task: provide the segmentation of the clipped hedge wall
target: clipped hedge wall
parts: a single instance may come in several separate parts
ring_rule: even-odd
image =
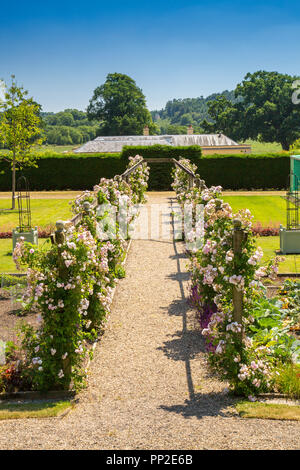
[[[117,174],[121,174],[126,168],[128,157],[140,154],[145,157],[158,158],[176,158],[183,157],[188,158],[198,165],[198,174],[206,181],[208,186],[220,184],[223,188],[235,190],[242,189],[286,189],[290,165],[289,153],[284,153],[263,155],[259,154],[223,155],[206,155],[202,156],[198,146],[188,147],[154,146],[142,147],[128,146],[124,148],[122,154],[51,154],[43,155],[38,161],[38,168],[26,168],[21,173],[28,177],[31,190],[77,190],[92,189],[95,184],[101,177],[110,178]],[[149,190],[171,190],[171,170],[174,164],[168,163],[149,163],[150,169]],[[0,191],[11,191],[11,166],[0,158]]]
[[[55,154],[51,155],[43,156],[37,161],[38,168],[25,168],[21,173],[29,179],[29,185],[31,190],[77,190],[92,189],[95,184],[99,181],[101,177],[110,178],[117,174],[124,173],[126,166],[126,162],[120,159],[120,154],[95,154],[91,155],[85,154]],[[6,191],[11,190],[11,174],[10,165],[6,162],[0,162],[0,191]]]
[[[288,185],[288,178],[290,170],[290,161],[289,154],[269,154],[267,155],[255,154],[241,155],[204,155],[198,164],[198,172],[202,178],[206,181],[207,186],[216,185],[220,185],[225,189],[237,190],[240,189],[275,189],[279,190],[286,189]]]
[[[201,157],[202,153],[201,147],[196,145],[192,146],[180,146],[174,147],[170,145],[150,145],[148,146],[124,146],[121,153],[121,158],[126,160],[130,156],[140,155],[146,158],[174,158],[179,159],[179,157],[186,158],[196,163]]]

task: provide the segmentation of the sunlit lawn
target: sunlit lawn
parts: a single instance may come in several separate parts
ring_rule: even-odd
[[[253,222],[260,222],[263,226],[285,224],[286,218],[286,201],[280,196],[247,196],[239,195],[237,196],[223,196],[222,199],[230,204],[234,212],[237,212],[238,210],[248,208],[254,217]],[[264,255],[262,262],[264,263],[275,257],[280,247],[279,236],[270,237],[259,237],[257,240],[257,244],[264,250]],[[286,273],[300,273],[300,255],[285,255],[285,261],[279,265],[279,272]]]
[[[42,401],[38,402],[18,403],[0,403],[0,420],[17,419],[40,418],[49,418],[59,416],[63,413],[69,408],[73,406],[71,402],[64,400],[58,401]]]
[[[73,215],[70,209],[69,199],[50,199],[31,199],[31,217],[32,227],[38,226],[40,229],[54,227],[57,220],[69,220]],[[18,210],[11,211],[2,210],[11,207],[11,201],[9,197],[6,199],[0,199],[0,232],[10,231],[19,225]],[[12,239],[0,239],[0,272],[16,272],[17,270],[12,258]],[[49,240],[43,239],[39,239],[39,246],[44,249],[48,249],[50,245]],[[72,201],[74,198],[70,198]]]
[[[55,153],[72,152],[73,149],[78,148],[78,147],[83,144],[75,144],[71,145],[45,145],[33,147],[32,152],[33,153],[38,152],[36,153],[41,153],[50,152]],[[6,149],[1,149],[1,153],[3,154],[7,154],[10,152]]]
[[[287,420],[293,420],[300,421],[300,406],[283,404],[266,403],[258,402],[254,403],[246,401],[242,401],[236,405],[237,410],[242,418],[268,419]]]
[[[262,261],[263,264],[267,262],[276,256],[276,251],[279,251],[280,245],[279,241],[279,237],[275,237],[271,236],[272,237],[261,237],[257,238],[257,245],[261,247],[264,253]],[[300,273],[300,255],[279,255],[285,258],[285,261],[279,265],[279,273]]]
[[[236,212],[241,209],[249,209],[254,217],[254,222],[260,222],[263,226],[285,224],[286,218],[286,201],[280,196],[245,196],[241,195],[235,196],[227,196],[225,195],[221,198],[226,202],[230,204],[234,212]]]
[[[0,272],[10,273],[14,272],[18,272],[12,257],[12,239],[0,239]],[[51,244],[50,239],[39,239],[38,245],[40,249],[47,250],[50,248]],[[0,281],[1,283],[1,278]]]
[[[244,144],[246,144],[251,145],[252,153],[271,153],[282,152],[282,148],[281,144],[275,142],[273,143],[268,143],[255,141],[253,140],[249,139],[244,142]]]
[[[41,228],[45,228],[50,226],[54,226],[57,220],[66,220],[72,217],[72,213],[70,209],[69,199],[31,199],[30,203],[31,207],[31,219],[33,227],[37,226]],[[10,211],[4,211],[3,209],[11,208],[11,203],[10,199],[0,199],[0,232],[10,231],[19,225],[18,210]]]

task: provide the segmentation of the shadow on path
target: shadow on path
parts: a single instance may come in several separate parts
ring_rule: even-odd
[[[196,417],[198,419],[208,416],[220,416],[226,418],[237,416],[237,412],[233,409],[227,409],[234,404],[238,400],[222,393],[209,393],[207,394],[195,393],[192,399],[185,400],[183,404],[173,405],[171,406],[161,405],[160,409],[170,412],[179,414],[186,418]]]
[[[188,301],[185,296],[183,281],[188,279],[189,274],[181,271],[180,260],[182,258],[182,254],[177,251],[177,242],[173,239],[174,256],[171,257],[176,260],[177,268],[176,273],[170,275],[169,278],[174,280],[179,283],[181,298],[172,302],[168,309],[168,313],[171,315],[182,315],[182,332],[177,332],[174,336],[178,336],[175,339],[165,342],[161,348],[168,357],[177,360],[181,360],[185,362],[186,374],[190,401],[194,399],[195,395],[190,362],[191,354],[191,350],[196,347],[197,341],[191,339],[191,334],[194,333],[187,330],[187,312],[189,309]],[[172,220],[173,234],[174,232],[174,221]],[[199,340],[200,336],[198,332]]]
[[[191,330],[187,328],[187,313],[191,308],[186,297],[183,283],[189,280],[190,276],[188,272],[181,272],[180,260],[187,258],[186,253],[179,253],[177,249],[177,242],[173,239],[174,254],[170,258],[177,261],[177,271],[167,277],[179,283],[181,298],[175,300],[170,304],[166,310],[169,315],[178,316],[182,316],[182,330],[170,335],[170,340],[166,341],[160,348],[169,359],[176,361],[183,361],[185,364],[186,375],[189,398],[182,404],[169,406],[161,405],[160,408],[166,411],[183,415],[185,418],[196,417],[200,419],[204,416],[232,416],[233,412],[225,409],[236,401],[231,397],[223,393],[196,393],[193,382],[190,361],[195,358],[198,354],[205,352],[205,341],[199,331],[195,330]],[[206,376],[211,376],[208,370]]]

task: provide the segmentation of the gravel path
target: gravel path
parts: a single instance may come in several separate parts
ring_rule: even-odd
[[[127,276],[118,285],[109,322],[105,333],[95,352],[95,356],[90,368],[89,388],[81,394],[79,405],[63,419],[23,420],[0,421],[0,449],[198,449],[296,449],[300,447],[300,424],[292,421],[248,420],[239,418],[233,407],[234,401],[226,395],[225,386],[208,374],[202,338],[198,330],[193,311],[187,304],[188,275],[186,269],[187,262],[182,242],[159,240],[133,240],[126,264]],[[150,202],[169,202],[168,195],[150,195]]]

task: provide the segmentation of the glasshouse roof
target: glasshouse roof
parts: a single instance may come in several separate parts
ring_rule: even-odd
[[[102,136],[86,143],[74,151],[78,153],[116,153],[122,151],[123,146],[135,146],[139,145],[143,146],[154,145],[159,145],[182,146],[198,145],[202,147],[214,147],[235,146],[239,145],[231,139],[222,134],[200,134],[184,135],[152,135],[147,136],[143,135],[139,136]]]

